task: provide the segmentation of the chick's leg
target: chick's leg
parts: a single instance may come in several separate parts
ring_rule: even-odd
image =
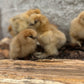
[[[42,53],[36,56],[36,57],[41,59],[45,58],[49,56],[56,55],[60,54],[59,53],[56,47],[57,46],[52,45],[48,45],[44,47],[45,51],[45,53]]]

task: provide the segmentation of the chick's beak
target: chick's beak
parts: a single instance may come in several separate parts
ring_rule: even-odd
[[[33,26],[35,24],[31,23],[30,22],[29,26]]]

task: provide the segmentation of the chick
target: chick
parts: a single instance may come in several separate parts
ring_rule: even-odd
[[[40,10],[38,9],[30,9],[30,10],[18,15],[17,15],[10,19],[10,24],[11,24],[8,28],[9,33],[14,37],[16,35],[20,32],[24,30],[25,29],[27,29],[29,25],[28,24],[28,19],[30,15],[36,13],[34,14],[39,14],[40,12]]]
[[[66,38],[64,34],[65,33],[63,33],[56,28],[56,26],[50,23],[47,17],[41,14],[32,14],[29,18],[29,24],[31,27],[32,28],[36,30],[38,35],[37,34],[38,40],[41,45],[45,50],[45,53],[42,55],[37,57],[40,58],[45,58],[51,55],[58,55],[59,54],[58,49],[62,47],[66,42]]]
[[[10,54],[9,54],[11,59],[13,59],[22,58],[27,56],[35,51],[36,47],[36,38],[37,34],[34,30],[30,29],[25,29],[25,30],[21,32],[13,38],[11,43],[10,46]]]
[[[79,40],[84,40],[84,11],[80,13],[76,18],[72,20],[71,24],[70,33],[71,42],[74,44],[76,44],[80,46],[81,46],[81,41]]]

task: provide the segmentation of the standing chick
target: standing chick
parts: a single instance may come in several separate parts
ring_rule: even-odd
[[[10,45],[10,57],[11,59],[15,59],[25,57],[34,52],[36,48],[36,38],[37,34],[34,30],[30,29],[25,29],[25,30],[21,32],[13,38],[13,39]]]
[[[81,44],[80,40],[84,40],[84,11],[82,12],[77,16],[79,17],[76,17],[76,18],[72,20],[71,24],[70,33],[71,42],[74,44],[78,44],[77,45],[81,46]]]
[[[34,14],[39,14],[40,12],[40,10],[38,9],[31,9],[21,14],[17,15],[10,19],[10,24],[11,24],[8,28],[9,33],[14,37],[16,35],[20,32],[24,30],[25,29],[27,29],[29,25],[28,24],[28,19],[30,15],[36,13]]]
[[[29,17],[29,21],[31,28],[34,28],[37,32],[38,36],[38,40],[41,45],[45,50],[46,54],[45,52],[42,56],[39,56],[39,58],[46,58],[47,56],[54,55],[58,55],[59,54],[58,49],[62,47],[65,43],[66,42],[66,38],[64,34],[65,33],[63,33],[56,28],[56,26],[55,26],[48,21],[48,18],[41,14],[33,14]]]

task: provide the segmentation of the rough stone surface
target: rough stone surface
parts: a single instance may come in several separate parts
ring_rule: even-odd
[[[68,36],[68,32],[70,27],[70,23],[72,19],[76,17],[80,12],[84,10],[84,0],[18,0],[20,1],[16,0],[0,0],[0,4],[2,19],[2,23],[3,33],[4,35],[2,36],[9,36],[7,30],[7,28],[9,24],[9,18],[23,12],[28,10],[32,8],[39,8],[42,12],[44,15],[48,17],[51,23],[56,24],[59,28],[60,29]]]

